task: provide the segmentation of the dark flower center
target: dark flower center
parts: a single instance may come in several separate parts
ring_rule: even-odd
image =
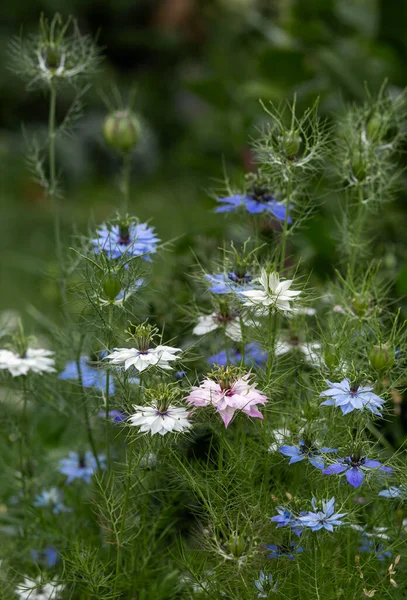
[[[259,187],[254,187],[252,193],[248,194],[250,198],[256,202],[261,203],[268,203],[273,200],[273,198],[271,194],[266,190]]]
[[[252,279],[252,276],[245,273],[243,274],[238,273],[234,272],[229,272],[228,275],[228,279],[229,279],[235,283],[241,285],[249,283]]]
[[[86,465],[85,457],[80,457],[79,460],[78,464],[78,468],[83,469],[87,466]]]
[[[120,227],[119,225],[119,235],[118,244],[123,245],[129,245],[130,243],[130,235],[129,228],[130,227],[121,225]]]

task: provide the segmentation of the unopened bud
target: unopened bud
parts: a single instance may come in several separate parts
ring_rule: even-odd
[[[388,125],[386,121],[380,113],[376,112],[370,117],[367,124],[366,131],[368,137],[371,141],[378,142],[382,140],[385,136],[388,129]]]
[[[108,299],[112,301],[117,297],[120,292],[122,288],[120,281],[117,276],[113,274],[109,274],[104,278],[102,285],[103,291]]]
[[[302,142],[301,135],[296,131],[289,131],[280,136],[280,143],[283,150],[287,158],[291,159],[295,157],[298,153],[300,149],[301,143]]]
[[[375,370],[380,371],[384,371],[389,369],[393,366],[395,359],[395,352],[386,345],[377,345],[372,348],[369,353],[369,359],[372,366]]]
[[[353,297],[351,302],[353,311],[356,315],[360,317],[364,317],[368,311],[370,306],[370,298],[363,294],[358,294]]]
[[[351,166],[352,172],[354,176],[358,181],[362,181],[366,178],[367,174],[367,167],[365,159],[362,152],[358,151],[354,155],[351,161]]]
[[[133,112],[125,110],[127,111],[117,111],[107,116],[104,123],[103,132],[106,143],[117,150],[124,152],[130,151],[139,141],[141,133],[141,126],[139,120]]]
[[[235,558],[239,558],[243,555],[245,547],[244,541],[241,536],[236,535],[232,535],[229,541],[229,548],[231,553]]]

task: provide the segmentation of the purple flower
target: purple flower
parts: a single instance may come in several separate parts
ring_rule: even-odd
[[[296,546],[294,542],[290,542],[289,544],[283,545],[266,545],[266,548],[273,551],[268,555],[268,558],[283,558],[281,557],[287,558],[294,561],[295,554],[303,552],[303,548]]]
[[[352,384],[348,379],[344,379],[339,383],[333,383],[328,380],[325,380],[331,388],[320,393],[320,397],[321,395],[329,398],[320,405],[340,407],[343,414],[347,414],[356,409],[358,410],[366,408],[374,414],[378,416],[382,416],[380,410],[385,402],[382,398],[373,393],[373,387],[363,387],[356,384]]]
[[[95,458],[91,452],[87,452],[84,454],[79,454],[75,452],[69,452],[69,458],[61,459],[59,465],[59,472],[67,476],[66,484],[70,483],[75,479],[81,479],[87,483],[89,483],[93,474],[97,468],[97,464]],[[102,468],[104,468],[104,463],[105,459],[103,456],[99,456],[99,462]]]
[[[129,225],[109,225],[103,224],[97,231],[98,237],[91,240],[95,253],[104,252],[110,259],[119,259],[123,257],[129,258],[137,256],[144,258],[145,260],[152,261],[149,255],[156,252],[158,242],[160,241],[156,235],[153,228],[144,223],[133,222]]]
[[[288,464],[292,464],[308,459],[313,466],[319,469],[324,469],[324,459],[320,454],[337,452],[337,449],[331,449],[323,446],[320,450],[314,446],[305,442],[306,441],[301,439],[298,446],[289,446],[285,445],[279,448],[280,453],[291,458]]]
[[[58,553],[53,547],[49,546],[39,551],[32,549],[30,553],[32,560],[38,563],[42,564],[47,567],[50,568],[54,567],[58,559]]]
[[[80,359],[80,370],[82,378],[82,385],[85,387],[94,387],[105,392],[106,386],[106,374],[105,370],[97,365],[97,361],[91,361],[88,356],[82,356]],[[66,380],[79,380],[79,373],[78,366],[76,361],[68,361],[63,372],[59,374],[59,379]],[[113,396],[115,389],[112,377],[110,377],[109,384],[109,394]]]
[[[257,343],[251,342],[245,346],[243,364],[246,366],[260,366],[267,362],[267,353],[263,351]],[[234,349],[230,349],[229,351],[223,350],[213,356],[209,357],[208,362],[211,364],[216,364],[221,366],[234,365],[236,366],[242,364],[242,354],[240,350]]]
[[[325,468],[322,472],[329,475],[344,473],[349,484],[355,488],[357,488],[364,482],[364,469],[377,469],[388,472],[392,472],[392,468],[383,466],[379,461],[370,459],[356,455],[352,455],[345,458],[339,458],[336,462]]]
[[[277,523],[277,528],[289,526],[296,535],[300,536],[302,532],[302,527],[298,520],[290,511],[283,507],[277,507],[277,515],[271,517],[271,521]]]
[[[218,213],[232,212],[241,208],[243,208],[251,214],[258,214],[264,212],[269,212],[277,219],[284,222],[286,218],[286,206],[283,204],[276,201],[270,193],[261,193],[259,194],[251,193],[244,195],[238,194],[230,197],[218,198],[217,202],[221,205],[214,210]],[[290,224],[292,221],[291,217],[289,216],[287,220]]]
[[[211,286],[208,291],[217,294],[226,294],[234,292],[237,294],[248,289],[251,289],[252,276],[246,273],[242,275],[239,275],[234,272],[226,273],[220,273],[215,275],[207,274],[205,275],[205,279],[210,282]]]
[[[335,499],[334,497],[327,501],[322,501],[322,510],[317,510],[317,502],[315,498],[312,499],[312,506],[315,512],[309,512],[299,517],[298,520],[303,527],[308,527],[313,531],[317,531],[321,529],[325,529],[330,532],[334,532],[334,526],[340,526],[345,524],[340,519],[345,516],[346,513],[335,513],[334,504],[335,506]]]

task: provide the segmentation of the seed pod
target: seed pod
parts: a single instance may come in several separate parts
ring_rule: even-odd
[[[359,152],[355,152],[351,161],[351,166],[352,172],[354,176],[358,181],[362,181],[366,179],[367,173],[367,167],[365,159],[362,152],[358,151]]]
[[[115,299],[120,292],[122,288],[120,281],[117,276],[118,275],[112,274],[108,274],[103,281],[102,285],[103,291],[107,298],[112,301]]]
[[[358,294],[352,298],[351,305],[352,303],[352,308],[355,314],[360,317],[364,317],[368,311],[370,306],[370,298],[363,294]]]
[[[280,136],[280,140],[281,146],[287,158],[292,159],[297,155],[300,149],[301,143],[302,142],[301,135],[296,131],[289,131]]]
[[[388,130],[388,125],[386,121],[380,113],[375,112],[368,121],[366,128],[366,132],[369,139],[374,142],[380,142],[385,136]]]
[[[117,111],[107,116],[103,126],[103,132],[106,143],[113,148],[122,152],[129,152],[139,141],[141,134],[141,125],[139,120],[134,113],[126,110],[124,111]]]
[[[385,371],[391,368],[395,361],[395,352],[386,345],[377,345],[372,348],[369,353],[369,359],[372,366],[375,370],[380,371]]]

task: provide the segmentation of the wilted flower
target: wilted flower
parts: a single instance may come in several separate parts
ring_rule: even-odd
[[[325,468],[322,472],[327,475],[345,473],[345,476],[349,484],[355,488],[359,487],[364,482],[364,470],[369,469],[378,469],[389,473],[392,472],[392,468],[383,466],[379,461],[366,458],[359,455],[354,455],[344,458],[340,458],[334,463]]]
[[[210,376],[215,379],[209,378],[205,379],[199,387],[194,387],[186,400],[190,404],[192,404],[197,407],[214,406],[221,417],[227,428],[236,411],[240,411],[251,417],[263,419],[263,414],[257,409],[258,404],[264,405],[268,400],[266,396],[256,388],[256,384],[250,383],[250,374],[239,376],[228,368],[219,370]]]
[[[290,459],[289,464],[297,463],[306,459],[315,467],[321,470],[324,468],[324,460],[321,454],[337,452],[337,449],[332,449],[325,447],[319,449],[315,446],[306,442],[307,441],[301,439],[298,446],[283,446],[279,448],[280,453],[291,458]]]
[[[119,259],[124,257],[129,259],[133,257],[141,257],[149,261],[151,260],[150,254],[156,252],[159,239],[154,232],[154,228],[144,223],[138,223],[133,220],[129,220],[121,224],[103,224],[97,231],[98,237],[93,239],[92,242],[96,253],[104,252],[110,259]]]
[[[279,274],[275,272],[268,273],[266,269],[262,269],[261,274],[258,281],[263,289],[255,289],[242,292],[242,296],[248,300],[243,305],[254,307],[263,312],[267,310],[276,311],[280,311],[290,313],[293,309],[291,302],[302,292],[290,290],[293,280],[288,280],[280,281]]]
[[[59,471],[67,477],[66,483],[68,484],[77,479],[81,479],[88,484],[97,468],[97,463],[95,458],[91,452],[87,452],[84,454],[79,454],[75,452],[69,452],[69,458],[62,459],[59,463]],[[99,463],[102,468],[104,468],[104,464],[105,458],[102,456],[98,456]]]
[[[273,578],[272,574],[266,575],[262,572],[264,571],[260,571],[259,578],[257,581],[254,581],[254,584],[259,592],[257,598],[268,598],[269,594],[276,592],[279,583],[275,582],[273,586]]]
[[[347,513],[335,513],[335,499],[334,497],[327,501],[322,501],[322,510],[317,510],[317,502],[315,498],[312,499],[312,506],[315,512],[309,512],[299,517],[298,520],[303,527],[309,527],[313,531],[317,531],[323,528],[330,532],[334,532],[334,526],[340,526],[345,524],[341,520]]]
[[[152,435],[158,434],[162,436],[170,432],[181,432],[191,427],[191,423],[188,419],[190,413],[184,408],[171,405],[161,407],[157,401],[148,406],[141,406],[137,405],[133,406],[135,413],[128,418],[131,425],[139,427],[141,432],[145,433],[149,432]]]
[[[365,408],[377,416],[381,416],[380,410],[385,402],[385,401],[374,393],[372,387],[363,387],[358,384],[353,384],[346,378],[339,383],[333,383],[328,380],[325,380],[331,388],[320,393],[320,396],[328,396],[329,399],[321,403],[321,406],[331,406],[340,407],[343,414],[347,414],[356,409],[359,410]]]
[[[54,580],[43,584],[39,578],[35,580],[27,577],[25,577],[24,582],[18,585],[15,591],[20,600],[57,600],[61,597],[60,594],[65,587]]]
[[[51,373],[55,372],[55,361],[52,357],[54,353],[45,349],[36,349],[28,348],[22,355],[18,354],[8,350],[0,350],[0,370],[8,370],[13,377],[22,375],[26,375],[31,371],[34,373],[41,375],[44,373]]]
[[[79,380],[81,375],[83,387],[94,387],[99,390],[106,391],[106,373],[97,360],[93,361],[87,356],[82,356],[80,359],[80,373],[79,371],[77,361],[68,361],[63,372],[59,374],[59,379],[66,380]],[[109,379],[109,393],[110,395],[114,394],[115,389],[113,380]]]
[[[63,504],[62,497],[62,493],[56,488],[54,487],[48,490],[43,490],[41,494],[36,496],[35,500],[32,504],[36,507],[47,507],[51,509],[54,514],[71,511]]]

